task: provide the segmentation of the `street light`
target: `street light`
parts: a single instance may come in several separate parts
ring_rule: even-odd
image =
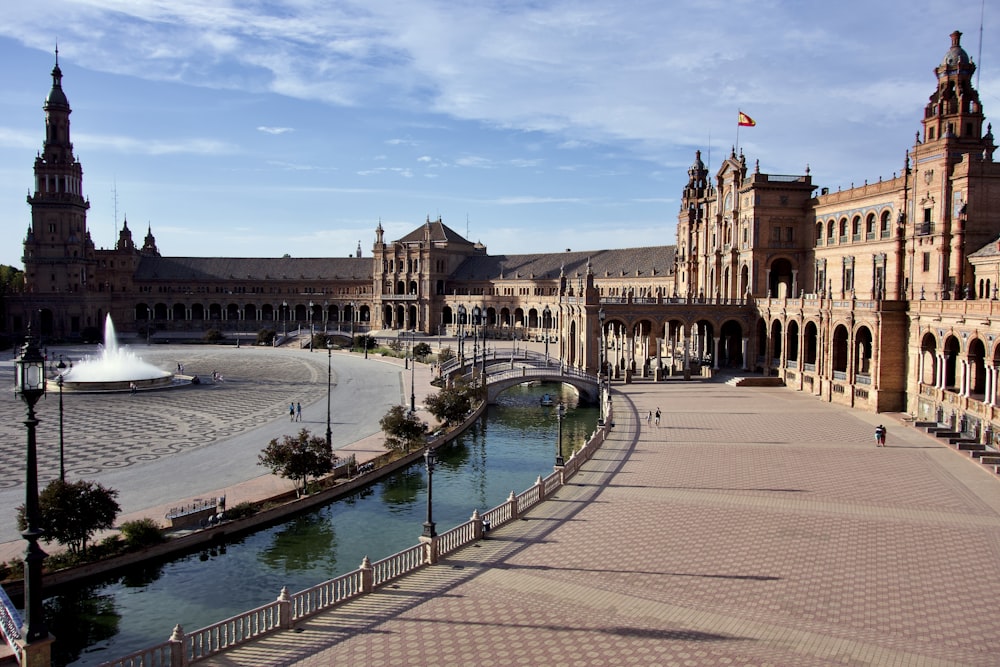
[[[65,482],[64,451],[64,428],[63,395],[64,379],[63,375],[67,367],[61,354],[58,366],[57,384],[59,389],[59,469],[60,471],[59,478],[61,482]]]
[[[605,357],[606,352],[605,343],[605,322],[606,314],[602,306],[599,310],[598,315],[600,326],[600,356],[599,360],[600,366],[598,374],[599,396],[600,411],[599,412],[599,423],[603,425],[604,421],[604,400],[605,402],[604,391]]]
[[[314,340],[315,336],[314,325],[314,302],[309,300],[309,311],[310,333],[310,343],[309,348],[311,353],[314,352]]]
[[[410,409],[411,413],[415,413],[415,356],[413,351],[414,349],[414,339],[415,331],[410,331],[410,358],[411,380],[411,397]]]
[[[564,461],[562,445],[562,424],[565,413],[565,406],[561,401],[557,408],[558,434],[557,442],[558,444],[558,449],[555,463],[556,467],[564,467]]]
[[[550,308],[547,304],[543,311],[543,323],[545,330],[545,353],[546,369],[549,365],[549,329],[551,321],[551,312]]]
[[[147,318],[146,335],[146,339],[147,347],[150,343],[150,329],[152,325],[152,321],[153,317],[152,309],[147,306]]]
[[[287,336],[287,314],[288,305],[287,301],[282,301],[282,311],[283,333],[283,337]]]
[[[22,633],[27,643],[45,639],[49,635],[45,623],[42,602],[42,563],[46,555],[37,543],[43,532],[39,527],[40,519],[37,477],[36,427],[39,422],[35,415],[34,406],[46,390],[44,369],[45,361],[31,337],[30,330],[20,358],[15,363],[15,389],[27,406],[25,424],[27,428],[25,505],[26,529],[21,533],[27,543],[24,559],[24,586],[25,616]]]
[[[350,305],[351,345],[352,353],[355,349],[355,308],[356,310],[355,302],[351,301],[349,305]]]
[[[327,338],[326,345],[328,352],[328,378],[326,432],[326,444],[328,448],[332,448],[331,417],[331,380],[332,372],[331,368],[332,356],[332,342],[330,338]]]
[[[465,305],[460,304],[458,308],[458,313],[459,317],[458,324],[459,329],[458,334],[459,358],[460,365],[464,366],[464,325],[466,313]]]
[[[432,517],[432,481],[435,464],[435,452],[427,445],[424,454],[425,464],[428,477],[427,508],[426,520],[423,526],[423,531],[422,536],[428,538],[436,537],[435,524]]]

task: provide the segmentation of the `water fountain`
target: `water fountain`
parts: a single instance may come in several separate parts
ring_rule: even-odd
[[[163,370],[144,361],[126,347],[118,345],[116,333],[110,314],[105,319],[104,338],[104,345],[100,355],[96,357],[87,357],[63,373],[63,388],[69,391],[125,391],[133,389],[140,390],[172,386],[174,377],[171,372]]]

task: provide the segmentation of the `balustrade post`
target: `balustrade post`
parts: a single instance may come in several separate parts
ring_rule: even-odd
[[[365,556],[359,568],[361,575],[361,593],[371,593],[374,588],[374,575],[373,568],[368,556]]]
[[[545,490],[543,482],[540,475],[536,477],[535,488],[536,486],[538,490],[538,494],[539,502],[546,500],[545,494]],[[560,475],[560,483],[562,483],[562,475]]]
[[[176,624],[169,639],[170,647],[170,667],[187,667],[188,663],[187,656],[185,649],[185,636],[181,624]]]
[[[518,513],[517,502],[515,493],[512,490],[506,502],[509,507],[510,514],[511,520],[516,520],[519,518]]]
[[[478,512],[478,509],[475,509],[472,514],[470,521],[472,522],[473,530],[473,540],[477,541],[483,538],[483,522]]]
[[[439,536],[435,535],[430,537],[421,535],[419,539],[424,546],[424,562],[428,565],[433,565],[438,562],[439,552],[439,546],[438,544]]]
[[[281,588],[277,601],[279,604],[279,626],[283,629],[292,629],[292,599],[288,591],[287,586]]]

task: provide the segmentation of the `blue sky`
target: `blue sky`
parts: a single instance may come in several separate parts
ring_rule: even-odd
[[[980,92],[987,115],[1000,109],[1000,13],[987,6],[980,58],[980,1],[821,2],[616,0],[521,1],[517,0],[252,0],[36,0],[4,3],[0,14],[0,263],[18,266],[30,213],[25,201],[44,134],[43,106],[58,41],[76,153],[83,165],[91,234],[97,247],[110,247],[125,216],[139,241],[150,224],[162,254],[176,256],[345,256],[360,244],[368,257],[380,219],[390,240],[435,217],[499,254],[674,244],[679,197],[697,148],[714,171],[736,141],[736,111],[741,108],[759,124],[739,131],[740,148],[767,173],[798,174],[810,167],[815,185],[833,189],[889,176],[901,170],[953,29],[964,31],[963,46],[981,67]]]

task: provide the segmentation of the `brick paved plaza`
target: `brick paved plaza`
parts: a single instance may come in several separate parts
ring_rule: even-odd
[[[736,388],[717,383],[617,384],[615,434],[573,482],[523,520],[494,531],[488,539],[384,589],[280,633],[208,661],[211,665],[776,665],[996,665],[1000,647],[991,619],[1000,598],[1000,582],[990,574],[1000,555],[1000,480],[922,433],[881,416],[851,411],[781,388]],[[875,448],[872,429],[881,421],[889,426],[888,449]],[[645,426],[645,412],[660,406],[665,415],[661,427]]]

